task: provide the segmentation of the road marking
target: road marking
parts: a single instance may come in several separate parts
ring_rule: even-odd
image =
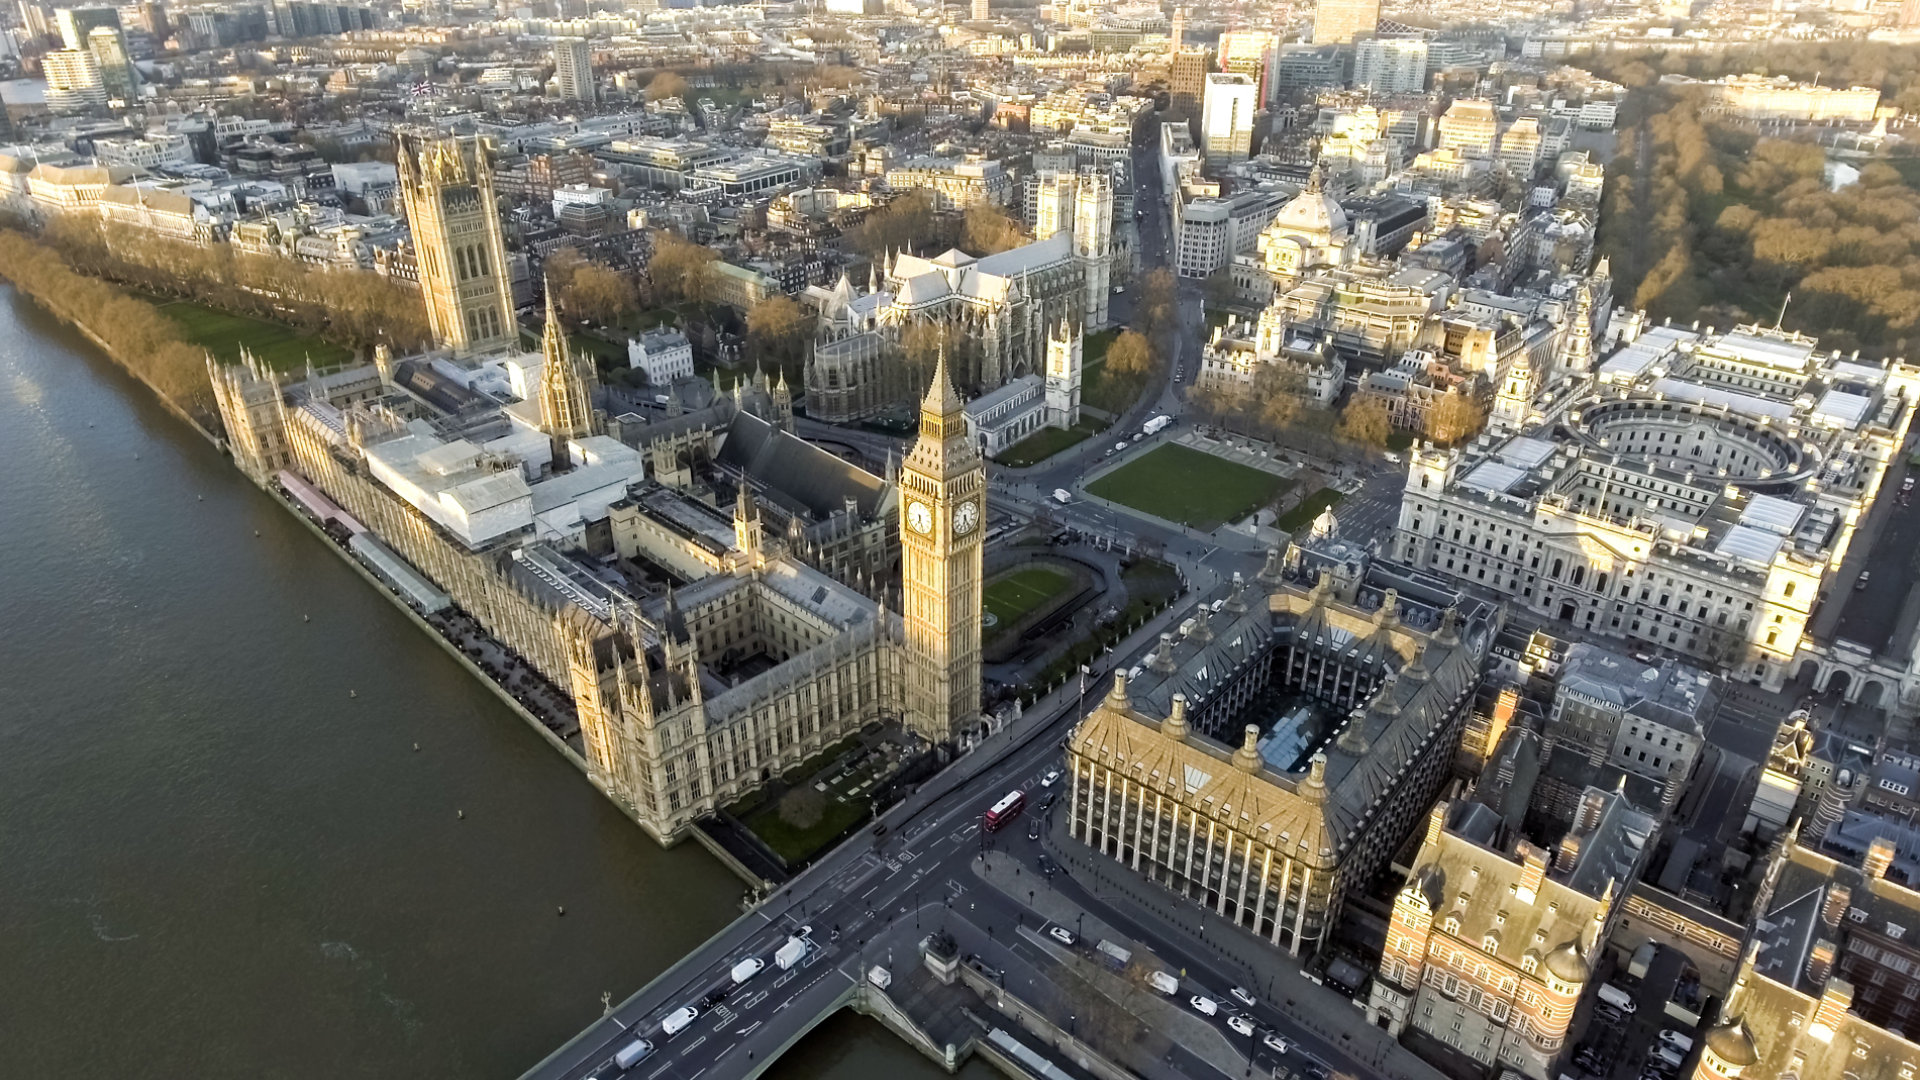
[[[707,1035],[701,1035],[697,1040],[690,1044],[682,1050],[680,1056],[685,1056],[709,1040]]]
[[[776,988],[782,987],[796,976],[796,972],[790,968],[777,978],[772,985]]]
[[[748,1026],[737,1031],[735,1034],[739,1036],[747,1036],[762,1026],[763,1021],[756,1021]]]
[[[769,995],[768,991],[763,990],[749,998],[739,1006],[738,1012],[744,1012],[756,1007],[763,1002]]]
[[[666,1061],[657,1069],[649,1075],[648,1080],[655,1080],[674,1066],[671,1061]]]

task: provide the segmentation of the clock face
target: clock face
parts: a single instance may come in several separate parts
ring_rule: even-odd
[[[909,526],[916,531],[925,534],[930,532],[932,528],[932,512],[926,504],[918,502],[911,502],[908,508],[907,518]]]
[[[978,510],[976,504],[969,502],[965,502],[956,507],[954,515],[954,530],[957,535],[964,535],[970,533],[978,523]]]

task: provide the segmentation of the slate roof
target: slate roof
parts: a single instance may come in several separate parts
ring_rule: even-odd
[[[844,510],[846,498],[854,499],[862,516],[871,517],[882,510],[889,487],[885,480],[815,445],[779,429],[749,412],[736,412],[715,460],[720,464],[743,473],[760,489],[757,493],[777,503],[790,512],[801,509],[818,521]]]

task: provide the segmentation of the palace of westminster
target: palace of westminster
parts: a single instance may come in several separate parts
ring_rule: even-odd
[[[358,555],[408,597],[453,604],[573,698],[588,775],[663,844],[682,838],[695,821],[876,721],[894,720],[931,745],[961,742],[981,725],[981,581],[986,492],[984,463],[942,359],[922,404],[918,443],[897,469],[878,477],[795,437],[788,385],[764,378],[651,423],[596,410],[592,361],[573,352],[550,300],[539,354],[519,350],[486,147],[475,140],[402,138],[398,158],[436,350],[399,361],[381,347],[372,364],[287,380],[252,361],[210,370],[233,458],[257,483],[278,488],[309,509],[335,507]]]

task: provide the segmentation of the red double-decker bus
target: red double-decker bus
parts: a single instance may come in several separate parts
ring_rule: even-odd
[[[1025,804],[1024,791],[1014,790],[1002,798],[986,811],[984,818],[984,827],[988,832],[996,831],[1022,812]]]

